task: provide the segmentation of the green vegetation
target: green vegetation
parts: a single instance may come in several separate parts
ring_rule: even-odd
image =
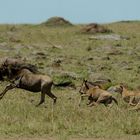
[[[45,23],[44,21],[43,25],[48,26],[52,26],[52,27],[56,26],[59,27],[64,26],[62,27],[66,26],[64,27],[68,26],[72,26],[72,23],[71,23],[63,18],[61,17],[53,17],[49,18]]]
[[[42,25],[0,25],[0,59],[7,57],[15,57],[20,58],[38,66],[40,71],[45,74],[49,74],[53,78],[55,83],[66,81],[70,81],[74,84],[76,88],[59,88],[53,87],[52,92],[58,97],[58,101],[54,107],[52,105],[52,100],[46,97],[46,103],[37,108],[35,106],[38,102],[40,98],[40,94],[35,94],[24,90],[16,89],[9,91],[0,102],[0,137],[52,137],[60,139],[65,139],[75,137],[92,138],[110,138],[115,139],[122,138],[127,140],[128,138],[139,139],[140,135],[140,112],[133,111],[129,111],[129,107],[122,101],[119,95],[117,95],[119,106],[113,105],[113,108],[107,108],[102,105],[90,108],[86,106],[87,99],[82,103],[81,107],[78,107],[79,93],[78,93],[83,77],[93,81],[99,78],[107,78],[111,79],[113,85],[120,83],[126,83],[130,89],[139,89],[140,87],[140,28],[140,22],[121,22],[104,25],[114,33],[128,38],[130,39],[122,39],[117,41],[113,40],[100,40],[88,39],[93,35],[89,34],[81,34],[80,32],[83,25],[78,25],[66,27],[50,27]],[[0,90],[2,91],[8,82],[0,82]]]

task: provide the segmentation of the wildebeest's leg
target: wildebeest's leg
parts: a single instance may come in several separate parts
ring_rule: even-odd
[[[1,74],[0,72],[0,81],[3,81],[4,80],[2,75]]]
[[[83,101],[83,96],[80,96],[80,97],[78,105],[80,106],[82,99]]]
[[[94,100],[92,96],[89,96],[88,98],[89,102],[88,101],[87,105],[90,105]]]
[[[52,98],[54,102],[53,102],[55,105],[57,98],[51,91],[50,92],[49,90],[46,94],[51,98]]]
[[[2,99],[4,95],[5,95],[7,91],[12,89],[16,87],[16,84],[11,84],[7,85],[3,92],[0,94],[0,99]]]
[[[55,105],[57,98],[51,91],[51,88],[53,83],[51,81],[50,83],[46,83],[43,87],[43,92],[47,94],[49,97],[53,99],[53,102]]]
[[[19,88],[20,84],[20,81],[22,77],[21,77],[17,78],[17,79],[13,81],[13,83],[7,85],[3,92],[0,94],[0,99],[2,99],[4,95],[5,95],[7,91],[12,89],[15,88]]]
[[[88,100],[90,101],[86,104],[89,105],[95,100]]]
[[[103,96],[100,96],[96,102],[93,100],[88,106],[90,107],[94,105],[97,106],[98,104],[106,101],[108,97],[104,96],[106,97]]]
[[[134,106],[135,106],[137,105],[133,103],[133,99],[134,101],[135,97],[130,97],[129,104],[129,105]]]
[[[86,104],[89,105],[94,101],[90,100],[88,100],[90,101]]]
[[[81,101],[85,98],[83,97],[87,97],[89,95],[85,94],[82,94],[80,97],[78,106],[79,105],[80,106]]]
[[[140,106],[140,100],[135,107],[136,108],[138,109]]]
[[[112,96],[109,97],[109,98],[104,101],[103,99],[104,102],[103,102],[106,107],[108,107],[106,106],[112,107],[113,103],[112,105]]]
[[[45,102],[45,93],[41,92],[41,97],[40,102],[35,106],[37,107],[43,103]]]
[[[131,109],[128,110],[132,111],[130,110],[136,110],[136,111],[140,110],[140,100],[137,105]]]
[[[52,83],[44,83],[46,84],[42,84],[41,93],[41,97],[40,102],[35,106],[39,107],[38,106],[45,102],[45,96],[46,94],[54,100],[53,104],[54,102],[55,104],[57,97],[51,93],[51,89]]]
[[[88,107],[91,107],[95,105],[96,106],[99,104],[93,100],[93,101],[90,102],[90,104],[88,104]]]

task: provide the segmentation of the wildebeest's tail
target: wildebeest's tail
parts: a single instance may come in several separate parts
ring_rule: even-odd
[[[72,82],[70,81],[65,81],[67,82],[62,82],[55,84],[57,83],[53,83],[54,86],[59,87],[63,87],[72,86]]]
[[[112,96],[112,100],[118,105],[118,101],[113,97]]]

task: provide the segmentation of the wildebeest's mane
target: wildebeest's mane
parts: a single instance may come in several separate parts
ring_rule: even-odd
[[[35,74],[39,73],[38,69],[35,65],[29,64],[21,64],[23,65],[19,64],[14,65],[10,66],[10,69],[15,71],[19,71],[23,69],[27,69],[34,73]]]

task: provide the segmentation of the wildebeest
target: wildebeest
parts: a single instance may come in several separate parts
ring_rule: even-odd
[[[123,100],[127,103],[132,106],[135,106],[136,109],[140,104],[140,92],[138,91],[131,91],[126,88],[123,84],[121,84],[114,87],[115,92],[117,92],[121,94]]]
[[[14,88],[19,88],[34,92],[40,92],[41,90],[41,97],[40,102],[36,105],[38,106],[44,102],[45,100],[45,96],[46,94],[51,98],[53,99],[53,103],[55,103],[57,99],[57,98],[51,91],[51,89],[53,82],[51,78],[49,76],[41,74],[37,74],[30,70],[30,68],[22,66],[22,67],[17,66],[13,65],[9,67],[4,65],[5,66],[1,67],[0,72],[5,76],[10,76],[11,79],[14,79],[12,83],[6,86],[6,87],[2,93],[0,95],[0,99],[2,99],[5,94],[8,90],[10,90]]]
[[[107,105],[112,103],[112,99],[116,104],[118,104],[117,100],[112,96],[112,94],[107,91],[100,88],[100,84],[99,87],[97,83],[96,84],[94,83],[89,82],[86,80],[84,80],[82,84],[81,88],[79,92],[81,93],[81,97],[79,103],[80,106],[80,103],[83,98],[84,97],[88,97],[89,102],[88,104],[89,106],[96,105],[99,103],[103,103],[103,104]]]
[[[84,79],[80,89],[79,91],[81,95],[84,94],[86,93],[87,89],[97,86],[101,88],[102,89],[106,89],[106,84],[110,84],[111,82],[111,80],[109,79],[105,79],[97,80],[93,82],[88,81]],[[83,97],[81,96],[79,102],[79,106],[81,102],[82,99],[83,101]]]
[[[84,79],[80,88],[79,92],[81,95],[80,96],[79,105],[79,107],[82,100],[83,100],[83,96],[82,95],[85,94],[88,89],[93,87],[98,86],[97,84],[90,82]],[[89,100],[90,100],[90,99],[89,98]]]

